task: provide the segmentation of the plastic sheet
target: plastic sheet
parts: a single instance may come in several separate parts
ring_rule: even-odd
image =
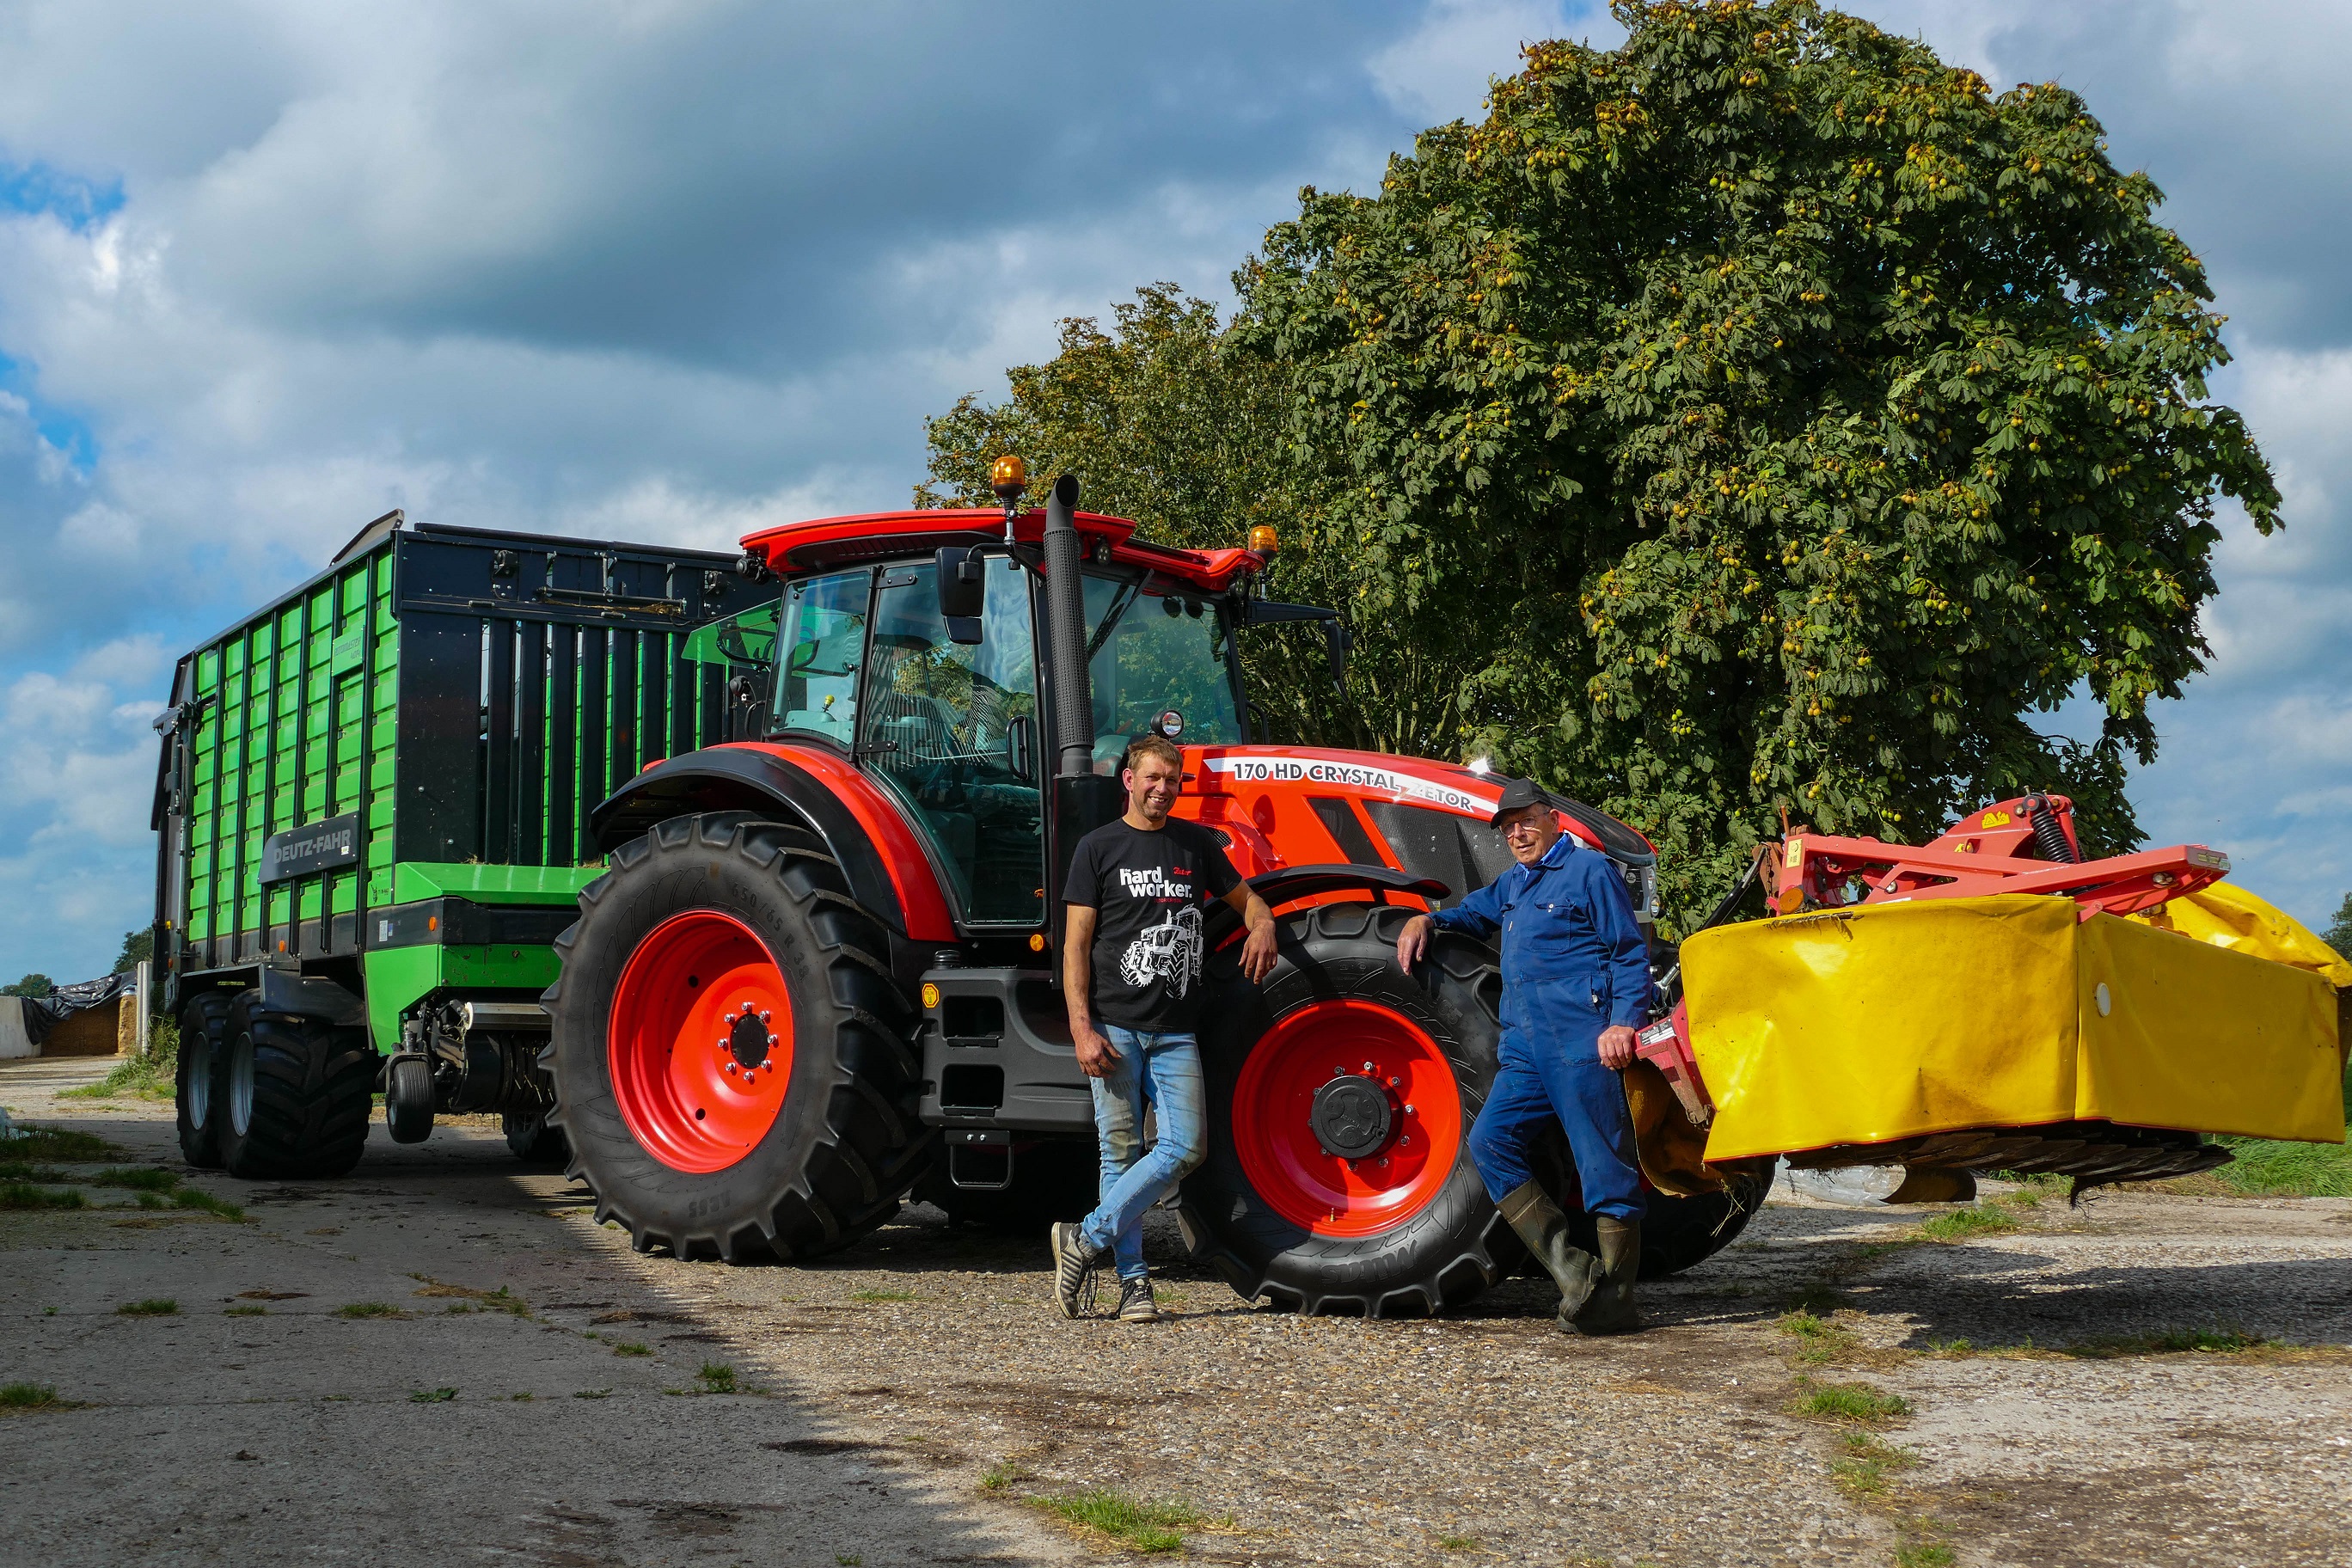
[[[1891,903],[1722,927],[1696,935],[1682,948],[1694,1053],[1717,1110],[1706,1151],[1709,1163],[1980,1127],[2040,1125],[2082,1120],[2322,1142],[2344,1139],[2336,994],[2317,973],[2109,915],[2080,923],[2072,900],[2030,894]]]

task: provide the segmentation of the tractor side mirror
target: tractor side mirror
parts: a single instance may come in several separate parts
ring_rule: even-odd
[[[1335,618],[1324,622],[1330,677],[1336,689],[1344,689],[1344,676],[1353,640],[1351,629]]]
[[[982,641],[982,620],[985,598],[985,559],[966,547],[949,546],[937,550],[935,557],[935,582],[940,614],[946,624],[950,640],[960,644],[978,644]]]

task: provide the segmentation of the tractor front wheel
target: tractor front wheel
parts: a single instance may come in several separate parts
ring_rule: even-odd
[[[570,1170],[594,1191],[597,1218],[621,1223],[640,1252],[661,1246],[684,1258],[805,1259],[854,1243],[889,1218],[928,1163],[933,1140],[919,1121],[917,1065],[908,1042],[915,1014],[886,968],[884,929],[851,898],[842,868],[806,830],[733,812],[674,818],[614,852],[609,871],[580,894],[581,919],[556,942],[562,973],[544,998],[554,1033],[543,1058],[556,1096],[546,1121],[569,1142]]]

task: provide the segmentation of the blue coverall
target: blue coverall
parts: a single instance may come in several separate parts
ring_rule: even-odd
[[[1499,1073],[1468,1135],[1472,1158],[1491,1196],[1499,1200],[1532,1178],[1527,1157],[1529,1139],[1546,1119],[1557,1116],[1569,1139],[1586,1212],[1638,1222],[1645,1209],[1633,1126],[1619,1073],[1600,1062],[1597,1039],[1605,1026],[1645,1025],[1652,985],[1646,945],[1620,872],[1607,858],[1563,833],[1538,862],[1510,867],[1492,883],[1432,917],[1436,926],[1485,938],[1501,931],[1502,1030]]]

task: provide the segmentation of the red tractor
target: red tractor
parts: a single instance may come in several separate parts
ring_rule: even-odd
[[[1076,510],[1077,481],[1060,479],[1044,511],[1019,510],[1016,474],[1003,510],[916,510],[795,523],[748,537],[743,571],[782,579],[781,601],[717,628],[737,667],[738,740],[652,764],[595,810],[592,828],[611,868],[581,895],[579,921],[562,939],[547,1058],[574,1170],[639,1247],[730,1260],[809,1258],[857,1241],[915,1192],[963,1218],[1036,1230],[1092,1205],[1096,1164],[1089,1086],[1076,1063],[1058,984],[1059,888],[1076,840],[1125,809],[1116,763],[1131,738],[1156,730],[1185,749],[1183,815],[1214,830],[1281,922],[1281,962],[1260,987],[1239,979],[1235,925],[1205,930],[1212,1001],[1201,1037],[1211,1096],[1211,1154],[1182,1188],[1179,1215],[1189,1246],[1244,1294],[1308,1311],[1433,1312],[1472,1298],[1522,1261],[1469,1162],[1464,1137],[1497,1067],[1499,975],[1486,945],[1446,935],[1415,974],[1394,963],[1398,926],[1492,879],[1510,860],[1487,818],[1500,785],[1470,767],[1391,756],[1254,743],[1235,642],[1268,623],[1321,621],[1337,678],[1347,638],[1333,611],[1267,601],[1255,590],[1276,541],[1259,529],[1246,550],[1181,551],[1137,541],[1130,521]],[[1686,1268],[1736,1237],[1768,1177],[1709,1173],[1688,1159],[1645,1227],[1645,1274]],[[1563,798],[1566,828],[1618,865],[1643,921],[1655,911],[1653,847],[1625,825]],[[1574,1213],[1573,1173],[1561,1148],[1551,1185]]]

